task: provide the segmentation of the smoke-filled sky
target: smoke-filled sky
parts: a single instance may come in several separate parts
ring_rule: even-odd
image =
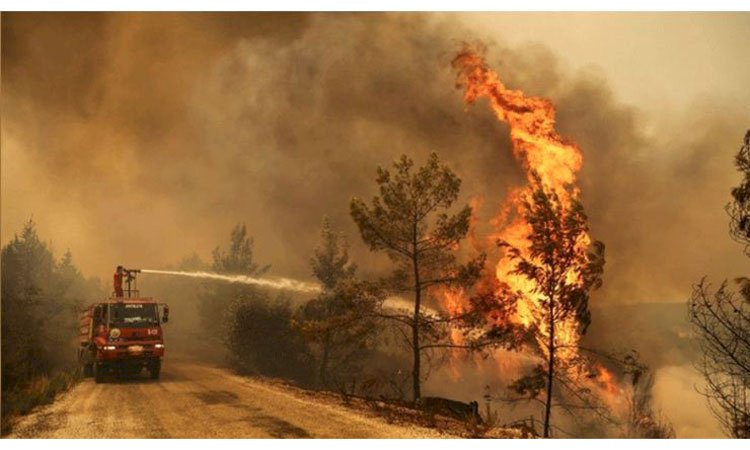
[[[507,126],[496,121],[484,103],[466,109],[449,62],[463,41],[481,40],[489,45],[488,59],[508,86],[551,98],[558,107],[559,131],[579,144],[585,157],[580,179],[593,236],[608,245],[604,287],[596,295],[596,302],[685,301],[692,284],[705,274],[716,280],[748,272],[740,247],[729,239],[724,205],[739,178],[731,162],[750,123],[750,64],[745,43],[750,41],[750,14],[499,14],[2,14],[2,242],[6,244],[31,216],[59,254],[68,247],[86,274],[107,278],[116,264],[160,269],[195,251],[208,261],[212,248],[226,241],[233,224],[244,222],[255,239],[258,262],[272,264],[272,275],[310,278],[308,263],[324,214],[348,235],[361,270],[375,274],[384,261],[371,258],[347,212],[351,196],[369,197],[375,193],[375,168],[406,152],[420,162],[434,150],[463,178],[462,201],[483,196],[482,224],[495,214],[506,190],[524,179],[510,152]]]

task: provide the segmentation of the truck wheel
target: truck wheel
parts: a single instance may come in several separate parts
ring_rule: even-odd
[[[102,363],[94,363],[93,366],[93,375],[96,383],[102,383],[104,380],[104,368]]]
[[[161,362],[160,360],[157,360],[149,364],[150,379],[159,379],[160,376]]]
[[[89,349],[81,348],[78,353],[78,358],[81,370],[81,375],[85,378],[93,376],[93,361],[94,357]]]

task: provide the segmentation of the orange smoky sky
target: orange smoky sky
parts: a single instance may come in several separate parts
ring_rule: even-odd
[[[116,264],[162,269],[195,252],[207,261],[213,248],[226,240],[232,225],[244,221],[255,240],[257,261],[271,264],[273,275],[309,278],[308,262],[324,214],[349,237],[353,255],[365,273],[377,273],[382,264],[362,244],[347,211],[350,197],[374,195],[375,168],[405,153],[420,161],[434,150],[463,178],[462,201],[481,194],[484,199],[480,217],[493,217],[508,188],[524,180],[509,149],[508,129],[480,105],[466,110],[449,62],[463,41],[480,40],[488,44],[488,59],[510,87],[550,98],[558,107],[558,131],[577,142],[585,156],[580,182],[593,236],[608,245],[604,285],[595,300],[616,303],[685,301],[692,283],[707,274],[717,279],[738,275],[747,265],[740,248],[729,239],[724,205],[738,179],[731,161],[750,122],[747,83],[750,66],[743,43],[750,40],[748,14],[387,14],[134,14],[6,14],[2,15],[2,239],[4,245],[31,217],[58,255],[68,248],[86,275],[106,278]]]

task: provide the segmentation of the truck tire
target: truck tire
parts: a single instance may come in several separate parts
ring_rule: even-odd
[[[93,356],[89,349],[79,349],[78,358],[81,370],[81,375],[85,378],[93,376]]]
[[[93,363],[93,376],[95,380],[96,383],[102,383],[104,380],[104,368],[102,363],[95,363],[97,362]]]
[[[150,378],[153,379],[159,379],[160,376],[161,362],[160,360],[157,360],[150,363],[148,369],[150,373]]]

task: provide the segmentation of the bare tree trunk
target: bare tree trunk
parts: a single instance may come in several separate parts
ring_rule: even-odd
[[[415,259],[414,267],[415,269],[415,305],[412,329],[413,368],[412,372],[413,384],[413,400],[415,401],[421,397],[420,375],[421,369],[421,360],[419,334],[419,315],[421,303],[421,288],[419,280],[418,267]]]
[[[325,386],[327,383],[327,368],[329,356],[330,346],[330,331],[327,331],[324,338],[323,345],[323,352],[321,358],[321,364],[319,370],[319,378],[321,386]]]
[[[415,220],[413,237],[414,253],[412,259],[413,263],[414,275],[415,299],[415,305],[412,328],[413,371],[412,369],[413,387],[413,400],[416,402],[421,396],[421,385],[420,381],[421,369],[421,354],[419,336],[419,323],[421,303],[421,285],[419,271],[419,265],[417,251],[417,235],[416,228],[417,224]]]
[[[412,372],[413,384],[413,399],[414,401],[418,400],[421,396],[420,376],[421,362],[419,344],[418,318],[415,314],[415,321],[412,332],[414,344],[413,345],[413,368]]]
[[[549,313],[550,317],[549,322],[549,353],[547,381],[544,427],[543,437],[546,438],[550,437],[550,423],[552,403],[553,380],[554,376],[555,351],[554,344],[555,333],[554,322],[554,308],[553,299],[550,297],[550,302]]]

